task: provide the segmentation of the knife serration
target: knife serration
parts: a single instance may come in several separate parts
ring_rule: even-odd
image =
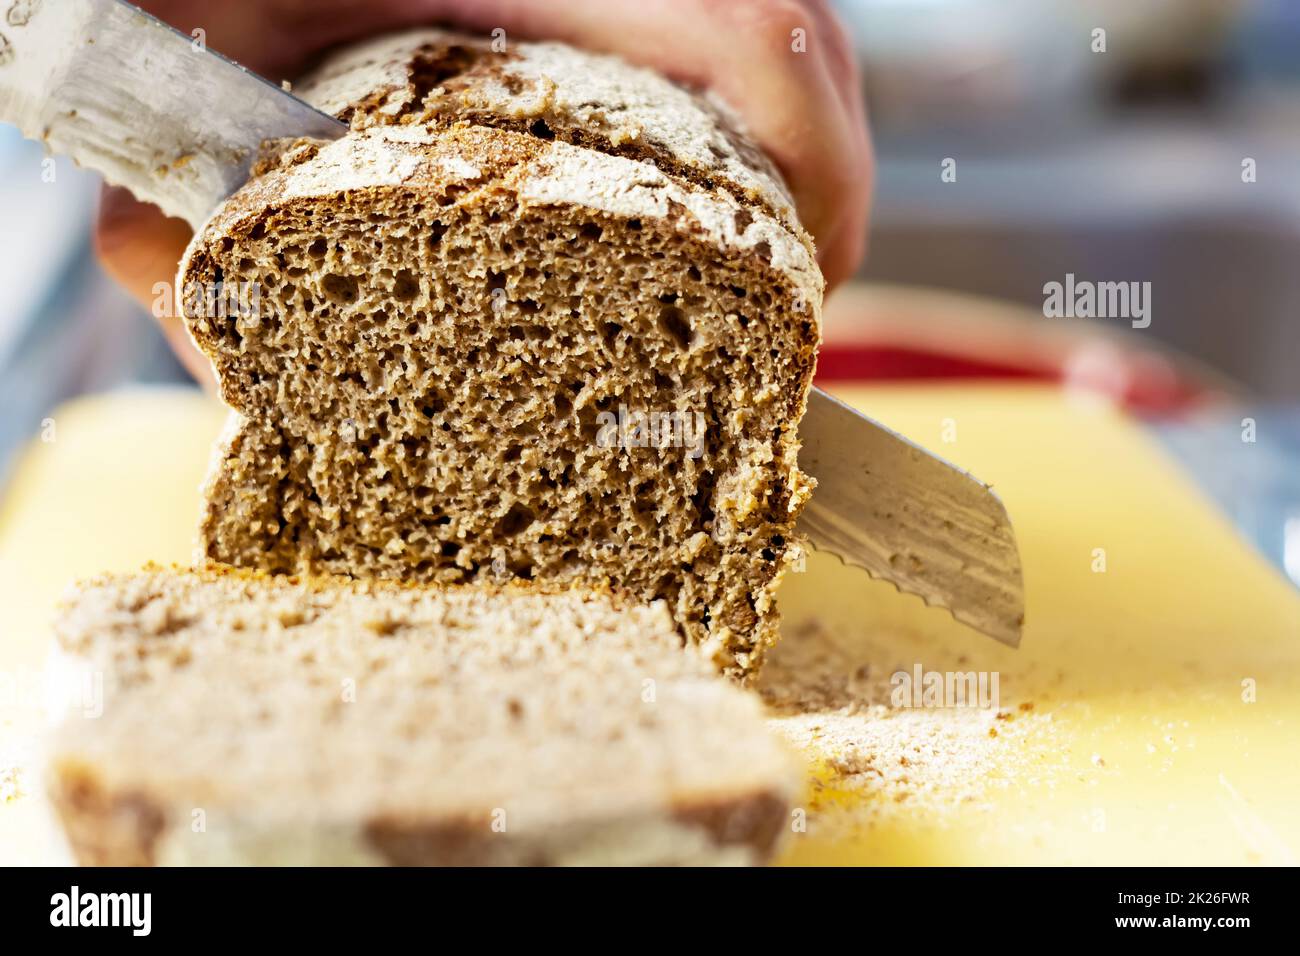
[[[800,466],[819,482],[798,523],[819,550],[825,550],[908,593],[919,595],[927,604],[947,608],[954,618],[1008,645],[1019,646],[1024,616],[1022,574],[1017,546],[1005,508],[989,486],[817,388],[813,389],[801,428]]]
[[[16,124],[26,137],[44,141],[51,153],[65,155],[197,228],[226,197],[245,182],[260,145],[268,139],[299,135],[333,140],[347,131],[345,125],[122,0],[60,0],[26,5],[21,16],[0,20],[0,120]]]

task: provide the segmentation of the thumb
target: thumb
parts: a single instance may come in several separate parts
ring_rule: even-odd
[[[126,189],[106,186],[102,191],[95,233],[96,254],[105,271],[159,321],[164,335],[184,366],[206,388],[214,383],[209,362],[193,345],[178,314],[179,296],[173,286],[179,261],[192,235],[190,227],[182,220],[165,216],[156,206],[138,202]]]

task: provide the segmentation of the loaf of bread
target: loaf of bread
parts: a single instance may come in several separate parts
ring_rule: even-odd
[[[535,586],[419,588],[356,582],[310,581],[213,568],[193,572],[157,569],[89,581],[75,590],[56,628],[69,659],[103,676],[102,706],[93,718],[74,710],[53,737],[48,788],[78,860],[86,864],[563,864],[752,863],[767,859],[785,829],[800,775],[785,749],[766,729],[757,699],[721,677],[698,651],[685,651],[664,605],[627,604],[615,595],[576,590],[546,592]]]
[[[223,398],[236,412],[208,484],[200,538],[201,558],[266,571],[448,584],[517,580],[614,586],[643,601],[664,600],[680,632],[733,678],[752,675],[776,634],[775,587],[800,550],[793,526],[812,484],[797,466],[798,434],[819,343],[822,278],[779,176],[718,104],[618,60],[551,44],[509,44],[423,30],[366,44],[325,63],[297,92],[353,124],[340,141],[279,143],[268,149],[253,178],[198,232],[180,268],[188,329],[216,368]],[[238,297],[244,308],[213,308]]]

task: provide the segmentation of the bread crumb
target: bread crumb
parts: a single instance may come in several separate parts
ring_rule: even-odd
[[[819,770],[811,786],[808,834],[830,839],[851,838],[855,832],[893,821],[946,825],[958,811],[990,809],[994,791],[1021,786],[1054,785],[1057,775],[1066,772],[1068,757],[1050,713],[1035,713],[1032,701],[995,711],[976,708],[897,708],[891,705],[892,675],[900,666],[896,634],[880,639],[864,631],[830,633],[828,626],[813,618],[786,629],[760,677],[758,688],[773,713],[771,724],[810,757]],[[934,669],[958,668],[957,655],[927,663]]]
[[[0,805],[7,804],[18,800],[26,795],[23,778],[23,772],[21,767],[17,765],[0,766]]]

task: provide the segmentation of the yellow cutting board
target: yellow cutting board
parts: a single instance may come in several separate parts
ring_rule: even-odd
[[[829,557],[815,554],[783,584],[784,637],[761,688],[777,710],[773,723],[807,751],[816,779],[793,816],[785,863],[1009,864],[1294,864],[1300,845],[1300,596],[1243,542],[1171,462],[1120,413],[1040,387],[889,387],[839,390],[843,398],[994,484],[1011,512],[1024,559],[1028,619],[1021,649],[1006,649]],[[188,561],[197,513],[197,489],[224,414],[211,400],[180,390],[152,390],[85,399],[58,410],[15,468],[0,507],[0,864],[57,862],[67,858],[40,795],[37,738],[45,719],[35,689],[48,647],[48,620],[60,592],[76,577],[158,561]],[[922,671],[997,674],[999,700],[990,708],[897,708],[880,700],[894,673]],[[1251,454],[1246,444],[1223,453]]]

